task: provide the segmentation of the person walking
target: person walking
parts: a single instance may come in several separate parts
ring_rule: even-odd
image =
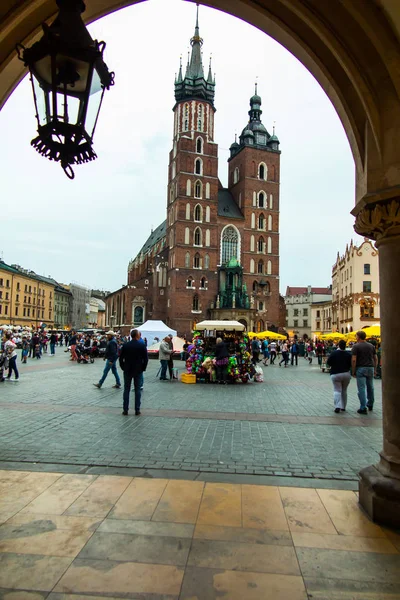
[[[297,339],[295,339],[290,349],[291,359],[291,363],[292,367],[295,363],[296,366],[298,366],[298,362],[299,348],[298,344]]]
[[[170,340],[167,335],[160,343],[159,352],[159,357],[161,365],[161,369],[160,380],[167,380],[166,376],[168,365],[172,351],[170,347]]]
[[[17,356],[16,345],[13,341],[11,332],[6,332],[6,340],[4,346],[4,351],[8,359],[8,374],[6,379],[10,382],[12,373],[14,370],[15,377],[15,381],[19,380],[19,375],[18,370],[16,364]]]
[[[324,346],[320,340],[318,340],[316,347],[316,354],[318,362],[318,365],[321,366],[322,364],[322,359],[324,352]]]
[[[76,347],[77,343],[77,335],[75,331],[72,331],[72,334],[69,340],[70,349],[71,353],[71,361],[77,361]]]
[[[352,349],[351,365],[352,369],[352,376],[356,377],[357,383],[358,396],[360,403],[360,407],[357,412],[360,414],[368,414],[368,410],[372,412],[374,403],[374,375],[376,375],[377,363],[377,357],[375,347],[366,340],[366,335],[365,331],[361,330],[356,333],[357,342]]]
[[[146,346],[144,342],[140,337],[140,332],[136,329],[132,329],[130,334],[131,340],[127,342],[122,346],[119,361],[120,366],[123,372],[124,380],[123,405],[123,415],[127,416],[129,411],[129,403],[132,380],[134,384],[135,402],[135,415],[138,416],[141,414],[141,391],[143,387],[143,374],[147,367],[148,361],[148,356]]]
[[[114,331],[111,330],[106,333],[107,339],[107,344],[106,348],[105,355],[106,364],[101,378],[98,383],[92,384],[96,387],[100,389],[102,386],[110,370],[111,370],[115,378],[116,383],[112,386],[117,389],[121,388],[121,383],[119,375],[117,370],[118,352],[118,347]]]
[[[23,336],[22,341],[22,345],[21,362],[24,364],[28,363],[27,362],[27,358],[29,351],[30,344],[29,343],[26,336]]]
[[[282,346],[282,358],[280,362],[279,361],[279,366],[281,366],[283,362],[286,369],[289,360],[289,356],[288,343],[289,342],[285,341]]]
[[[260,345],[260,344],[257,336],[255,336],[252,341],[251,343],[252,357],[252,361],[255,366],[259,361]]]
[[[269,343],[267,339],[264,339],[262,342],[263,361],[264,366],[268,366],[269,352]]]
[[[269,344],[270,360],[270,365],[274,365],[275,360],[277,355],[277,345],[275,341],[271,341],[270,346]]]
[[[217,338],[216,343],[215,356],[216,372],[217,382],[220,384],[227,384],[227,367],[229,360],[229,354],[228,349],[225,343],[221,338]]]
[[[57,340],[57,336],[55,332],[53,331],[52,330],[50,337],[50,354],[51,356],[55,356],[55,348]]]
[[[334,412],[338,413],[346,410],[347,400],[347,389],[351,380],[351,366],[352,360],[350,352],[346,352],[346,342],[343,340],[339,340],[339,348],[330,353],[327,360],[327,364],[330,368],[330,375],[334,390]]]

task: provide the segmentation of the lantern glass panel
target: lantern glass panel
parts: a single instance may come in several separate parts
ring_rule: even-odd
[[[101,104],[103,96],[104,91],[102,88],[100,78],[95,68],[93,74],[91,86],[89,95],[85,126],[86,130],[91,138],[93,137],[97,119]]]
[[[34,96],[37,114],[38,124],[41,126],[45,125],[49,120],[48,116],[46,112],[46,95],[44,91],[39,82],[33,74],[31,77]]]

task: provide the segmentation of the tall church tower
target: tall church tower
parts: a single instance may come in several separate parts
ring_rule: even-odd
[[[211,69],[211,59],[207,77],[204,73],[201,50],[203,41],[199,34],[198,13],[197,9],[195,32],[191,40],[192,51],[187,63],[184,78],[181,64],[175,82],[175,94],[173,144],[169,159],[167,206],[166,241],[169,251],[166,297],[167,322],[182,333],[189,335],[195,323],[207,315],[206,311],[215,298],[218,260],[218,147],[214,140],[214,115],[216,110],[214,106],[215,82]]]

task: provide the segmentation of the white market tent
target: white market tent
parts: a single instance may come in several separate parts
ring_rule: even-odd
[[[141,333],[142,339],[146,338],[148,347],[152,345],[156,341],[160,341],[168,335],[177,336],[177,331],[170,328],[162,321],[156,320],[149,320],[137,328]],[[159,340],[155,340],[156,337]]]
[[[214,330],[219,331],[242,331],[246,328],[243,324],[237,321],[212,320],[208,321],[203,321],[196,324],[196,330],[201,331],[210,331]]]

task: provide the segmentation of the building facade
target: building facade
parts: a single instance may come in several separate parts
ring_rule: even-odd
[[[166,220],[153,231],[136,257],[129,263],[127,284],[106,298],[106,326],[122,329],[140,325],[147,319],[160,319],[183,335],[190,335],[197,322],[207,318],[241,320],[249,330],[278,329],[280,317],[279,292],[279,202],[280,158],[279,141],[274,132],[270,134],[261,121],[261,99],[256,90],[250,101],[249,119],[240,136],[231,146],[228,164],[228,187],[224,188],[218,178],[218,148],[214,135],[215,104],[215,83],[210,64],[207,77],[204,72],[201,49],[203,44],[197,23],[191,43],[192,49],[184,76],[181,64],[175,83],[175,104],[173,110],[173,142],[169,157]]]
[[[307,287],[292,287],[288,286],[286,292],[285,298],[286,310],[286,326],[290,335],[297,335],[301,337],[305,336],[312,337],[312,308],[313,304],[324,302],[328,302],[332,300],[332,287],[321,288],[309,286]]]
[[[5,324],[12,326],[30,327],[36,329],[44,324],[49,328],[54,327],[54,286],[32,271],[23,268],[18,265],[8,265],[0,260],[0,325]]]
[[[311,325],[312,337],[317,338],[323,334],[330,333],[332,330],[332,302],[330,299],[329,301],[315,302],[311,305]]]
[[[379,265],[378,258],[378,251],[373,242],[365,238],[361,245],[357,247],[352,240],[342,257],[338,254],[332,269],[332,324],[334,330],[343,333],[359,330],[366,326],[380,323]]]

